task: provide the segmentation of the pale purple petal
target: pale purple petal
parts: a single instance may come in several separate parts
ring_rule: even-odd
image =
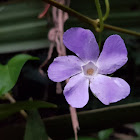
[[[67,84],[64,89],[64,95],[68,103],[69,104],[73,107],[77,108],[81,108],[84,107],[87,103],[89,99],[88,86],[89,88],[89,80],[83,76],[82,72],[81,74],[79,74],[70,78],[69,82]]]
[[[66,47],[70,50],[72,51],[79,57],[84,61],[90,61],[88,60],[96,62],[97,59],[99,55],[99,48],[94,35],[90,30],[81,28],[79,27],[75,28],[71,28],[66,31],[63,36],[63,42]]]
[[[104,47],[103,45],[103,49],[100,55],[96,65],[97,65],[99,69],[99,73],[102,74],[110,74],[114,72],[121,67],[126,63],[128,59],[127,56],[127,50],[123,40],[119,35],[112,35],[110,36],[109,36],[105,42]]]
[[[121,100],[122,99],[126,98],[129,95],[130,91],[130,87],[127,82],[120,78],[114,78],[103,75],[98,74],[91,82],[90,85],[91,90],[95,95],[103,104],[108,105],[111,103],[113,103]]]
[[[61,56],[54,59],[53,63],[49,66],[48,71],[48,76],[52,81],[59,82],[63,81],[72,76],[81,72],[82,70],[81,71],[81,66],[83,63],[78,57],[71,55],[67,56]]]

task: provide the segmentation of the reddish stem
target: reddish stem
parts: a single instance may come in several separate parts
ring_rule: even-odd
[[[46,14],[47,13],[49,8],[50,8],[50,4],[46,4],[45,7],[45,8],[41,14],[39,14],[38,18],[43,18]]]

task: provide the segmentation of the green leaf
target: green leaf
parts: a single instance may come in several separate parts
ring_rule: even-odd
[[[48,140],[48,136],[47,136],[44,124],[41,119],[39,114],[37,110],[31,110],[33,111],[29,111],[28,116],[26,127],[25,133],[24,140]]]
[[[13,57],[13,58],[9,60],[9,62],[5,65],[1,65],[0,63],[0,96],[4,95],[5,94],[10,90],[13,88],[16,83],[19,76],[21,70],[23,66],[26,62],[26,61],[31,60],[38,60],[38,58],[37,57],[33,57],[29,55],[25,54],[20,54]]]
[[[134,129],[138,136],[140,136],[140,122],[138,122],[134,124]]]
[[[19,102],[12,104],[0,104],[0,120],[1,120],[8,117],[9,116],[17,112],[18,112],[23,109],[24,110],[29,110],[41,108],[54,108],[58,107],[54,104],[42,101],[22,101],[24,102]]]
[[[140,140],[140,137],[136,137],[132,139],[130,140]]]
[[[80,126],[80,131],[78,131],[78,135],[79,137],[85,135],[86,137],[89,133],[89,135],[97,132],[104,129],[116,127],[116,126],[128,123],[133,123],[137,121],[139,121],[140,115],[140,102],[136,102],[138,103],[133,103],[122,105],[111,106],[103,108],[86,111],[79,112],[78,114],[78,118]],[[65,115],[51,117],[46,119],[44,119],[44,121],[48,135],[53,139],[60,140],[71,138],[74,135],[73,132],[71,121],[71,118],[69,114],[65,114]],[[10,136],[16,138],[13,140],[19,140],[19,138],[15,136],[17,136],[17,130],[19,130],[18,132],[18,136],[23,136],[24,127],[25,126],[20,124],[12,125],[10,124],[9,126],[0,128],[1,136],[4,140],[8,140],[8,139]],[[7,136],[8,137],[7,139],[5,138],[7,134],[10,130],[10,135]],[[26,107],[29,107],[29,103],[28,106]],[[1,113],[0,116],[1,118]]]
[[[113,132],[113,129],[111,127],[110,129],[102,130],[99,132],[98,131],[98,136],[100,140],[108,140],[110,136]]]

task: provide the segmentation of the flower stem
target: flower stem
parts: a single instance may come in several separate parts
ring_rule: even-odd
[[[95,0],[95,3],[97,10],[99,18],[100,29],[99,27],[95,28],[97,32],[102,32],[104,28],[104,25],[102,16],[102,12],[99,0]]]
[[[72,9],[57,2],[53,0],[42,0],[64,11],[70,14],[71,15],[76,17],[80,20],[95,27],[96,28],[99,23],[95,20],[83,15],[76,11]],[[106,24],[104,24],[104,28],[111,30],[112,30],[123,33],[131,35],[140,37],[140,33],[133,31],[129,30],[114,26]]]
[[[103,22],[104,21],[108,18],[110,10],[110,7],[109,0],[105,0],[106,10],[106,12],[103,18]]]

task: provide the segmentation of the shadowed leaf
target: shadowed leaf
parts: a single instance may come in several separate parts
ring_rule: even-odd
[[[25,133],[24,140],[48,140],[48,137],[46,133],[45,127],[43,123],[37,110],[31,110],[33,111],[29,111],[28,114],[27,122],[26,127]]]
[[[113,132],[113,129],[105,129],[107,130],[102,130],[98,132],[98,136],[100,140],[108,140],[110,136]]]
[[[140,122],[138,122],[134,124],[134,129],[138,136],[140,136]]]
[[[58,107],[54,104],[42,101],[31,101],[33,102],[29,101],[22,101],[24,102],[19,102],[12,104],[0,104],[0,120],[1,120],[8,117],[9,116],[17,112],[18,112],[23,109],[24,110],[30,110],[40,108],[54,108]]]

